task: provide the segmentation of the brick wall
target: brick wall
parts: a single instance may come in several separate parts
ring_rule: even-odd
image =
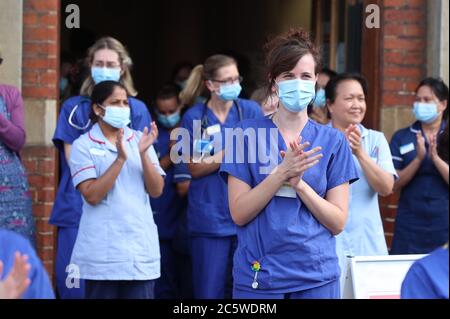
[[[23,40],[22,91],[26,108],[50,104],[55,105],[58,99],[59,57],[59,0],[23,0]],[[22,158],[29,175],[30,191],[33,201],[33,214],[35,218],[37,227],[37,251],[51,277],[53,278],[55,243],[55,230],[48,222],[55,195],[55,190],[57,183],[57,153],[46,138],[37,138],[29,133],[45,129],[40,126],[46,126],[45,120],[38,118],[31,118],[27,117],[27,141],[33,141],[31,146],[29,142],[22,153]]]
[[[414,91],[417,85],[426,75],[426,63],[427,5],[426,0],[383,0],[383,12],[381,54],[382,59],[381,68],[381,78],[382,106],[381,127],[389,141],[394,131],[406,126],[412,122],[410,111],[414,98]],[[390,248],[392,240],[398,197],[398,193],[388,197],[380,199],[383,220],[387,242]]]

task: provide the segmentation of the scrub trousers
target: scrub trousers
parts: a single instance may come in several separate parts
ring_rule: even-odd
[[[178,238],[166,239],[160,239],[161,265],[161,277],[155,281],[155,299],[193,299],[192,274],[192,267],[189,247],[184,247]]]
[[[210,237],[192,236],[191,243],[192,264],[193,270],[192,275],[194,291],[194,298],[199,299],[230,299],[232,291],[232,274],[233,256],[237,246],[237,236],[219,237]]]
[[[155,280],[89,280],[85,280],[86,298],[89,299],[154,299],[154,288]]]
[[[72,253],[78,232],[78,227],[58,227],[57,249],[55,271],[56,269],[56,287],[59,298],[64,299],[83,299],[85,296],[85,285],[84,280],[80,279],[73,280],[67,277],[73,269],[67,267],[70,263]]]
[[[340,299],[340,285],[339,278],[333,281],[322,286],[301,291],[294,292],[290,293],[272,293],[255,289],[253,292],[241,290],[235,287],[233,290],[233,299]]]

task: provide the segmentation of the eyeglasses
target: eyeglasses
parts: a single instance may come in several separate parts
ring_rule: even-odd
[[[212,79],[211,81],[223,84],[233,84],[237,82],[237,83],[241,83],[243,81],[243,77],[241,76],[239,76],[235,78],[234,79],[230,78],[229,79],[221,80]]]
[[[120,68],[120,64],[119,64],[112,62],[106,62],[106,63],[102,61],[96,61],[93,65],[95,66],[93,67],[98,67],[103,68],[101,67],[112,68]]]

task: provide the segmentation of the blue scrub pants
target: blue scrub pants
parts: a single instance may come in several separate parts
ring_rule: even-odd
[[[335,280],[322,286],[301,291],[289,293],[270,293],[266,291],[261,291],[256,289],[251,292],[238,289],[235,287],[233,291],[233,299],[340,299],[340,284],[339,280]]]
[[[86,298],[89,299],[154,299],[154,288],[155,280],[137,280],[127,281],[121,280],[85,280],[85,284]]]
[[[155,281],[155,299],[193,299],[192,282],[192,268],[191,259],[189,251],[183,251],[183,248],[176,238],[171,239],[160,239],[161,265],[161,277]]]
[[[192,257],[194,297],[197,299],[218,299],[231,298],[232,282],[232,271],[233,257],[237,244],[237,236],[219,237],[204,237],[196,236],[191,238],[191,251]]]
[[[66,267],[70,264],[70,261],[73,249],[76,239],[78,231],[78,227],[58,227],[57,249],[55,271],[56,269],[56,284],[58,296],[62,299],[82,299],[85,297],[84,288],[84,280],[79,279],[79,288],[75,287],[67,286],[66,282],[68,274],[66,271]]]

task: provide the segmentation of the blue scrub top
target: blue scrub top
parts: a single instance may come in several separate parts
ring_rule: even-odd
[[[29,278],[31,281],[30,285],[22,297],[24,299],[53,299],[55,298],[49,278],[47,273],[36,253],[27,239],[12,231],[0,229],[0,259],[3,263],[3,273],[0,277],[2,281],[10,272],[14,263],[14,256],[17,251],[21,253],[29,256],[29,263],[31,267],[29,274]]]
[[[401,299],[449,299],[449,255],[448,246],[436,249],[429,255],[414,262],[406,275],[401,288]]]
[[[448,241],[449,223],[449,198],[448,185],[444,180],[428,155],[428,141],[426,141],[427,154],[415,175],[407,185],[402,188],[400,196],[396,218],[394,236],[391,250],[391,254],[418,254],[429,253]],[[415,122],[412,126],[400,130],[395,133],[390,144],[394,165],[397,170],[401,170],[408,166],[416,156],[416,134],[422,131],[421,122]],[[444,120],[441,126],[440,135],[444,131],[445,125]]]
[[[257,278],[259,289],[273,293],[288,293],[318,287],[339,278],[340,274],[336,252],[335,236],[317,220],[297,195],[296,198],[274,196],[264,209],[251,221],[244,226],[238,228],[238,245],[234,258],[233,276],[236,287],[242,290],[251,291],[254,274],[251,268],[253,262],[258,261],[261,267]],[[356,181],[358,177],[350,148],[343,134],[336,129],[321,125],[309,119],[301,133],[302,140],[311,142],[310,148],[321,146],[323,156],[317,164],[306,171],[303,178],[321,197],[325,198],[327,191],[342,184]],[[234,176],[253,188],[262,182],[268,175],[261,173],[263,168],[267,166],[263,160],[254,161],[258,152],[267,154],[272,146],[270,153],[275,162],[275,166],[282,162],[279,151],[286,150],[286,145],[271,118],[243,121],[240,126],[244,131],[249,128],[255,130],[257,143],[246,140],[244,147],[240,147],[244,152],[244,161],[239,164],[237,157],[233,163],[221,163],[221,175],[226,181],[228,174]],[[265,128],[265,132],[256,131],[259,128]],[[270,129],[275,130],[275,134],[269,132]]]
[[[82,207],[82,202],[80,193],[73,187],[68,164],[65,157],[64,148],[64,143],[71,144],[80,136],[90,130],[93,127],[89,121],[91,110],[91,102],[88,96],[76,96],[68,99],[64,102],[61,108],[55,132],[53,138],[53,142],[59,152],[60,174],[60,180],[52,212],[49,223],[61,227],[78,227],[81,215]],[[130,97],[129,102],[131,113],[131,128],[142,131],[145,126],[149,127],[151,122],[151,117],[145,104],[140,100]]]
[[[235,225],[231,219],[228,204],[228,195],[226,185],[220,177],[218,170],[209,175],[198,178],[193,178],[190,185],[188,195],[188,229],[191,235],[214,237],[222,237],[236,235],[236,230]],[[219,151],[224,148],[223,143],[225,135],[225,128],[233,128],[239,121],[239,114],[235,102],[232,108],[231,108],[224,124],[221,123],[210,109],[203,103],[192,105],[183,117],[181,126],[189,131],[190,138],[189,139],[190,145],[185,147],[191,150],[192,154],[194,136],[193,129],[193,120],[201,121],[205,108],[209,126],[219,124],[222,136],[222,145],[215,145],[215,151]],[[259,105],[254,101],[242,99],[238,99],[242,114],[242,119],[263,118],[263,114]]]
[[[71,263],[79,266],[80,272],[80,278],[95,280],[151,280],[160,277],[160,255],[157,228],[154,222],[148,194],[145,187],[142,164],[138,144],[143,132],[132,130],[126,127],[124,133],[124,142],[128,156],[112,187],[101,201],[95,205],[91,205],[83,199],[83,209],[78,232],[71,259]],[[117,148],[104,137],[99,124],[95,124],[91,130],[76,140],[73,144],[70,159],[70,166],[74,187],[89,179],[96,179],[103,176],[117,158]],[[157,171],[164,176],[164,172],[160,166],[154,147],[150,146],[146,154],[150,159]]]
[[[179,225],[183,221],[187,206],[187,197],[182,198],[178,196],[176,189],[176,183],[181,181],[190,180],[191,176],[187,168],[187,163],[180,163],[178,164],[173,164],[166,172],[165,182],[163,192],[161,196],[157,198],[151,198],[151,204],[154,215],[154,220],[158,227],[159,237],[163,239],[172,239],[183,225]],[[157,141],[154,143],[154,147],[159,159],[165,156],[169,153],[170,135],[170,130],[158,123],[158,129],[159,133]],[[177,178],[174,177],[176,173]]]

